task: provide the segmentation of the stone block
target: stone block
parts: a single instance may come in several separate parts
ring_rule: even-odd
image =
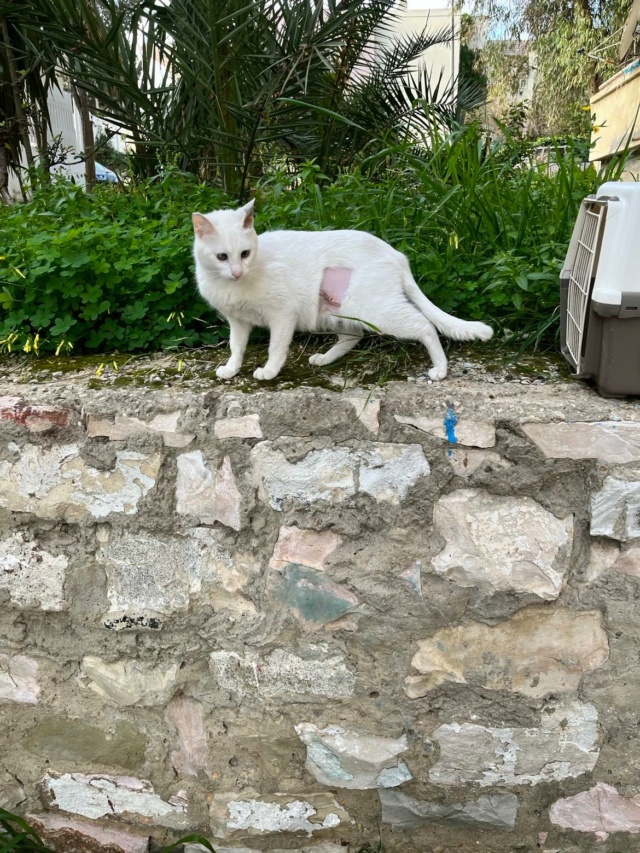
[[[453,443],[465,446],[483,448],[495,446],[496,440],[495,428],[494,423],[468,420],[462,418],[455,423],[454,430]],[[420,416],[415,417],[394,415],[396,422],[403,425],[407,425],[446,441],[450,441],[447,425],[443,419],[432,419]]]
[[[283,526],[279,529],[279,534],[269,566],[274,569],[282,569],[291,563],[319,570],[323,570],[326,559],[342,542],[342,538],[338,535],[329,530],[318,532],[311,530],[300,529],[294,526],[290,527]]]
[[[138,728],[130,723],[122,721],[113,722],[102,727],[88,723],[81,719],[74,719],[64,716],[47,715],[30,729],[23,741],[24,747],[30,752],[48,760],[53,765],[62,762],[80,762],[95,766],[120,767],[135,771],[143,766],[147,739]]]
[[[240,530],[241,496],[236,484],[229,457],[224,457],[222,464],[215,473],[205,464],[201,450],[178,455],[177,462],[178,469],[176,489],[177,513],[196,516],[202,524],[211,524],[218,522],[235,530]]]
[[[16,655],[0,654],[0,703],[7,702],[12,702],[24,704],[37,704],[40,688],[37,681],[38,669],[38,662],[32,658],[22,655]]]
[[[158,414],[147,422],[135,417],[124,415],[116,415],[112,421],[91,415],[87,416],[86,428],[88,437],[106,437],[111,441],[121,441],[147,434],[157,434],[161,436],[165,446],[170,447],[182,448],[191,443],[195,437],[192,433],[181,433],[178,429],[178,424],[182,414],[179,410],[174,412]]]
[[[358,608],[358,598],[345,586],[335,582],[322,571],[294,564],[288,564],[285,568],[272,572],[269,581],[268,592],[271,599],[282,606],[308,630],[316,629],[340,619]]]
[[[625,541],[640,538],[640,480],[626,479],[609,476],[604,479],[603,487],[592,496],[590,508],[591,516],[590,535],[607,537],[621,541]]]
[[[114,512],[129,515],[137,512],[139,502],[155,485],[161,462],[160,454],[147,455],[132,451],[117,451],[114,470],[108,471],[99,470],[87,465],[80,455],[78,445],[58,445],[48,449],[26,443],[22,448],[12,443],[8,448],[20,454],[17,462],[0,461],[0,505],[14,512],[32,513],[42,518],[75,522],[80,521],[88,515],[101,520]]]
[[[202,592],[203,586],[215,583],[218,577],[218,567],[232,568],[231,556],[219,546],[213,531],[205,528],[191,530],[186,536],[167,537],[155,534],[118,532],[102,530],[98,533],[101,546],[96,555],[97,562],[104,567],[107,578],[107,595],[111,606],[104,619],[108,626],[116,629],[148,627],[160,628],[166,616],[188,610],[193,596]]]
[[[590,789],[573,796],[557,800],[549,809],[549,818],[552,824],[563,828],[585,833],[593,833],[599,841],[605,841],[610,833],[625,833],[636,834],[640,833],[640,794],[625,798],[611,785],[599,783]]]
[[[48,845],[53,845],[56,850],[66,853],[149,853],[149,836],[131,833],[125,829],[103,826],[94,821],[82,820],[57,813],[45,813],[27,816],[29,822]]]
[[[55,809],[95,820],[107,816],[119,817],[143,825],[158,825],[176,828],[187,826],[187,805],[182,795],[175,796],[166,801],[156,794],[150,782],[127,776],[112,776],[104,774],[56,773],[47,773],[39,785],[42,798],[48,808]]]
[[[309,657],[303,658],[279,647],[262,659],[256,651],[250,650],[241,655],[233,651],[214,651],[210,657],[210,668],[220,688],[238,695],[241,699],[247,696],[256,698],[292,702],[314,701],[314,696],[335,699],[347,698],[353,695],[355,687],[355,676],[347,667],[342,655],[330,653],[328,647],[322,643],[308,646]]]
[[[298,462],[290,463],[281,451],[272,449],[272,442],[262,442],[251,451],[254,482],[258,486],[260,499],[275,509],[282,510],[286,499],[307,506],[321,500],[340,502],[356,494],[356,481],[359,491],[370,495],[378,501],[385,501],[396,504],[405,498],[410,488],[420,479],[431,472],[421,445],[370,443],[358,451],[341,447],[310,452]]]
[[[419,642],[419,649],[411,663],[423,675],[407,677],[404,689],[411,698],[418,698],[446,682],[467,683],[493,690],[506,690],[534,697],[576,691],[584,673],[601,667],[608,659],[608,640],[602,625],[602,614],[597,611],[572,611],[562,608],[550,610],[539,605],[521,609],[508,620],[493,627],[477,622],[441,629],[428,639]]]
[[[432,783],[446,785],[476,784],[482,787],[504,785],[533,785],[576,777],[593,770],[599,757],[597,711],[592,704],[568,700],[542,710],[540,728],[493,728],[470,723],[442,725],[432,733],[432,739],[439,744],[439,759],[429,770],[429,779]]]
[[[434,531],[446,540],[445,548],[431,561],[433,570],[464,587],[476,587],[485,593],[505,592],[534,594],[542,599],[555,599],[560,594],[568,567],[573,538],[573,516],[559,520],[531,498],[502,497],[490,494],[483,490],[465,489],[446,494],[436,502],[434,508]]]
[[[64,588],[68,559],[63,555],[55,556],[43,549],[23,529],[0,541],[0,589],[8,591],[10,605],[22,609],[37,609],[45,611],[60,611],[68,608],[68,603],[65,597]]]
[[[349,396],[344,398],[355,410],[357,419],[375,436],[379,433],[379,416],[381,404],[381,400],[373,398],[369,395],[365,396]]]
[[[166,715],[170,723],[177,729],[179,750],[173,752],[171,756],[172,764],[179,775],[185,776],[197,776],[201,770],[210,775],[208,751],[202,704],[186,696],[180,695],[174,697],[167,706]]]
[[[525,423],[521,425],[522,430],[534,442],[547,458],[597,459],[610,464],[622,464],[640,461],[640,423],[620,421],[601,421],[592,423],[581,422],[541,423]]]
[[[15,396],[0,396],[0,420],[12,421],[26,427],[28,431],[36,433],[46,431],[55,426],[66,427],[71,423],[71,411],[40,405],[32,405],[22,398]]]
[[[210,812],[211,823],[215,837],[228,838],[239,832],[251,835],[262,835],[274,833],[288,833],[305,832],[309,835],[316,832],[328,829],[334,829],[350,821],[349,816],[330,793],[322,792],[302,795],[276,794],[259,798],[250,797],[242,798],[240,794],[214,794],[213,801]]]
[[[359,491],[369,494],[378,501],[386,501],[396,505],[405,499],[410,488],[422,478],[430,473],[430,468],[420,444],[385,444],[379,443],[366,450],[360,451],[359,484]]]
[[[437,823],[447,826],[489,828],[508,830],[514,830],[518,807],[518,799],[514,794],[499,792],[486,795],[461,803],[446,804],[419,800],[401,791],[385,789],[380,789],[379,794],[382,810],[381,820],[391,825],[394,831],[412,830],[427,824]]]
[[[397,786],[413,778],[405,763],[398,757],[409,748],[405,736],[390,738],[362,734],[336,726],[332,726],[321,729],[310,723],[302,723],[295,726],[296,732],[307,748],[306,768],[317,781],[330,787],[354,789],[388,788]]]
[[[398,576],[408,583],[411,588],[422,598],[422,565],[421,561],[415,561],[408,566],[408,568],[398,574]]]
[[[255,446],[251,452],[254,481],[258,487],[261,500],[277,510],[282,510],[285,500],[291,500],[306,506],[321,500],[339,502],[355,494],[354,460],[352,451],[345,448],[327,450],[312,451],[297,463],[289,463],[281,451],[272,449],[271,442],[264,442]]]
[[[286,849],[270,847],[268,850],[262,847],[258,848],[254,847],[250,848],[244,847],[221,847],[216,843],[215,849],[216,853],[347,853],[346,849],[341,844],[328,841],[313,842],[305,843],[301,846]],[[184,848],[184,853],[210,853],[203,845],[195,844],[187,844]]]
[[[136,705],[148,706],[165,705],[176,690],[178,666],[174,664],[168,667],[155,667],[137,660],[129,658],[110,663],[96,656],[87,656],[82,659],[81,670],[82,674],[81,681],[101,697],[121,707]]]
[[[239,438],[243,439],[248,438],[256,438],[260,439],[263,437],[258,414],[250,414],[245,416],[224,418],[215,422],[214,427],[214,433],[217,439]]]

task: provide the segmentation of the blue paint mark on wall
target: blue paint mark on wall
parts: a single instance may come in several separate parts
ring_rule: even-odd
[[[458,421],[457,417],[451,405],[449,406],[444,419],[444,425],[447,441],[453,444],[457,444],[458,440],[455,434],[455,427]],[[453,453],[452,449],[447,449],[448,456],[451,457]]]

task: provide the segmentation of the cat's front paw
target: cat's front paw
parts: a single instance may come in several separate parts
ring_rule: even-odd
[[[254,378],[258,380],[270,380],[276,377],[279,371],[266,367],[262,367],[256,369],[253,374]]]
[[[238,371],[238,369],[229,366],[226,364],[219,366],[216,370],[216,376],[221,379],[230,379],[236,375]]]
[[[432,367],[428,372],[429,378],[434,381],[439,381],[445,379],[447,375],[447,365],[443,366],[437,367]]]

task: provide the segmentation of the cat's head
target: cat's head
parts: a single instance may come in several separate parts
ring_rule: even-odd
[[[254,199],[247,204],[235,210],[225,210],[215,211],[204,215],[196,212],[192,216],[195,238],[194,252],[199,263],[218,276],[230,282],[240,281],[249,271],[256,257],[258,248],[258,238],[253,226],[254,219],[253,215]]]

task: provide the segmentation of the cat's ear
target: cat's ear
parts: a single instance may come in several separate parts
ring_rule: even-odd
[[[197,212],[192,214],[192,221],[195,234],[201,238],[212,235],[216,232],[215,226],[213,224],[207,217]]]
[[[253,228],[254,220],[254,205],[255,201],[254,198],[238,210],[244,215],[243,224],[243,228],[248,229]]]

